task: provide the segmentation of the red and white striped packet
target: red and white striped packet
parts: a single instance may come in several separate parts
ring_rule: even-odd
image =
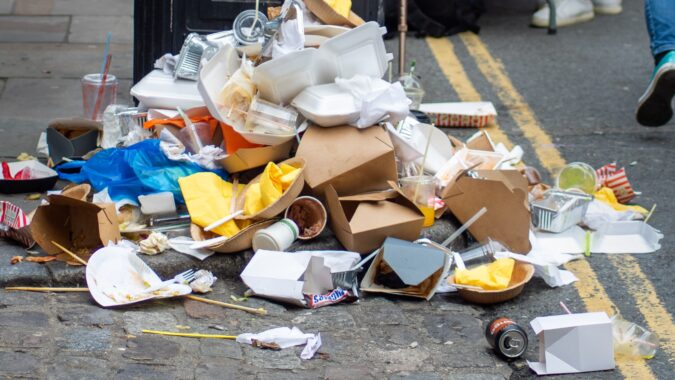
[[[596,170],[598,180],[602,185],[611,189],[619,202],[623,204],[627,203],[635,197],[635,193],[630,183],[627,178],[625,168],[617,169],[616,163],[610,163]]]
[[[18,241],[26,247],[30,248],[35,244],[28,226],[28,220],[26,215],[18,206],[6,201],[0,201],[0,238],[7,238]]]
[[[17,206],[9,202],[5,201],[0,201],[0,223],[10,228],[16,229],[20,229],[28,224],[27,218],[24,212]]]

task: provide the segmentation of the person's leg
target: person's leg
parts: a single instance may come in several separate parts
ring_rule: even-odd
[[[639,100],[636,116],[638,122],[643,125],[655,127],[666,124],[673,117],[672,101],[675,91],[675,2],[671,0],[645,0],[645,13],[650,40],[650,47],[655,60],[656,66],[648,87],[645,93]]]
[[[675,50],[675,2],[672,0],[645,0],[645,15],[651,43],[650,44],[651,50],[654,57],[665,55],[668,51]]]

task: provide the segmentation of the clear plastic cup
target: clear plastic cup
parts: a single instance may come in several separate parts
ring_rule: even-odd
[[[104,84],[102,74],[88,74],[83,77],[81,81],[83,101],[83,111],[84,117],[97,121],[101,121],[104,112],[108,105],[116,103],[118,86],[118,80],[114,75],[108,74]],[[100,92],[100,101],[99,99]]]
[[[595,169],[586,163],[580,162],[574,162],[565,166],[558,174],[556,181],[556,187],[563,190],[569,190],[576,189],[588,194],[594,194],[597,184],[597,177]]]
[[[399,181],[403,193],[415,203],[417,207],[421,210],[425,217],[423,226],[428,227],[432,226],[434,222],[435,210],[434,210],[436,183],[436,178],[432,176],[424,176],[413,176],[402,178]]]

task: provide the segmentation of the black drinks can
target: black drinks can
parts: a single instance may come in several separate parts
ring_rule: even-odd
[[[485,335],[488,342],[493,349],[501,356],[508,359],[512,359],[520,357],[526,351],[528,343],[527,335],[524,329],[511,319],[506,317],[498,317],[490,322],[486,328]]]

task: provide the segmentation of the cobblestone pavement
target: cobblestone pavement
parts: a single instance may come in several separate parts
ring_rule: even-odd
[[[421,379],[503,379],[526,366],[523,360],[508,365],[493,355],[484,339],[482,321],[489,317],[483,308],[467,305],[452,297],[438,296],[430,302],[368,296],[357,304],[332,306],[313,310],[288,307],[254,298],[239,303],[246,306],[267,308],[269,316],[258,316],[189,300],[169,300],[146,303],[120,309],[103,309],[94,304],[88,293],[50,294],[0,291],[0,377],[155,379],[205,379],[218,378],[247,379],[325,378],[334,379],[400,378]],[[279,351],[262,350],[226,340],[165,337],[143,334],[140,330],[147,329],[236,335],[245,332],[257,332],[280,326],[296,326],[305,332],[320,332],[324,343],[319,352],[326,354],[307,361],[299,359],[300,348],[290,348]],[[238,281],[219,281],[209,298],[233,303],[229,295],[241,296],[246,288]],[[530,347],[531,355],[537,347]]]

